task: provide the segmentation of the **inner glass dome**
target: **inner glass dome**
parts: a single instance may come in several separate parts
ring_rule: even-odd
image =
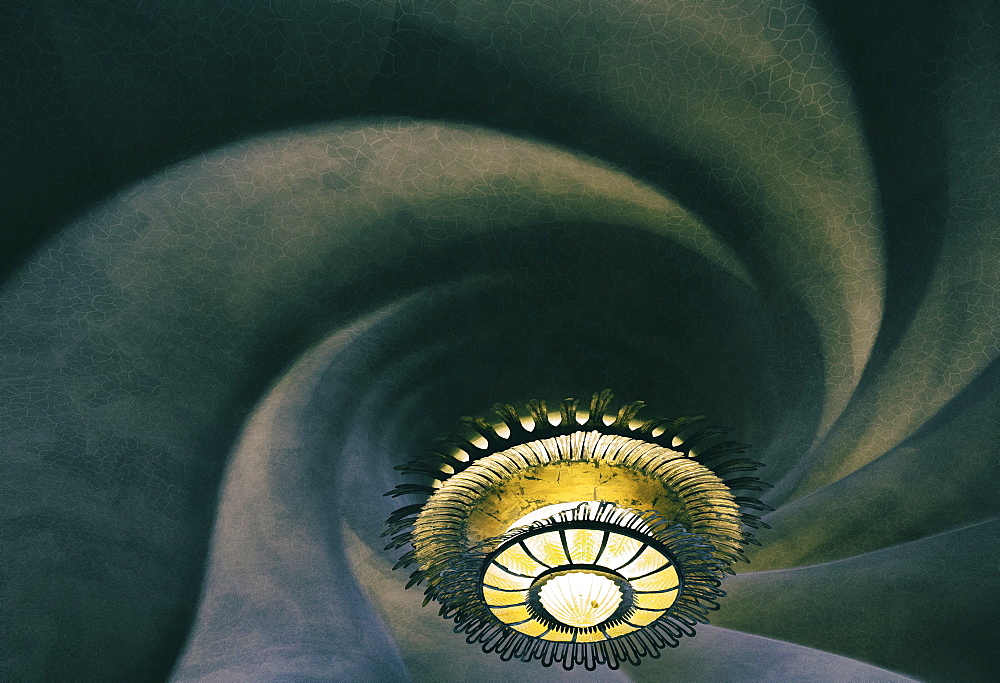
[[[618,610],[623,601],[624,596],[616,580],[604,574],[587,571],[571,571],[553,575],[543,580],[539,592],[539,601],[546,612],[562,623],[579,628],[589,628],[602,623]]]
[[[637,524],[642,519],[632,511],[618,510],[617,524],[585,518],[608,504],[595,501],[545,506],[518,520],[512,528],[524,528],[525,524],[538,523],[505,541],[484,563],[481,588],[484,600],[495,617],[514,630],[536,638],[561,642],[594,642],[612,639],[640,629],[657,620],[674,604],[681,589],[681,578],[669,553]],[[584,519],[573,519],[573,513],[583,515]]]

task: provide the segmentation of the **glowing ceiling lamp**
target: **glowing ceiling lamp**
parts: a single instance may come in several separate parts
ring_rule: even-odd
[[[748,446],[730,441],[710,443],[719,433],[696,418],[636,420],[642,402],[625,403],[614,416],[608,415],[612,394],[606,391],[593,395],[587,416],[579,416],[577,399],[562,400],[558,418],[551,418],[543,401],[528,401],[526,417],[507,404],[493,406],[503,425],[494,425],[481,418],[462,418],[486,443],[481,447],[458,435],[442,440],[453,447],[428,453],[397,469],[424,479],[424,483],[400,485],[386,495],[419,494],[427,500],[399,509],[389,517],[385,534],[394,537],[386,549],[411,546],[394,568],[418,565],[406,587],[427,581],[426,597],[441,603],[440,615],[456,620],[456,630],[505,659],[538,660],[544,665],[618,666],[675,646],[682,635],[693,636],[696,623],[707,623],[707,611],[718,608],[720,580],[742,556],[745,543],[757,543],[746,527],[766,526],[751,511],[771,509],[755,498],[734,496],[736,490],[759,491],[768,486],[755,477],[731,474],[751,472],[761,464],[739,456]]]

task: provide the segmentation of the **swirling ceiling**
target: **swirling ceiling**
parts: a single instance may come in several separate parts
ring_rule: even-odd
[[[550,680],[990,680],[996,642],[1000,365],[1000,237],[997,221],[997,59],[989,2],[942,9],[930,5],[716,0],[499,3],[488,1],[233,2],[26,4],[16,11],[9,47],[13,88],[2,210],[11,234],[10,273],[0,294],[0,391],[3,512],[4,680]],[[485,657],[406,591],[378,537],[398,463],[494,402],[582,395],[606,387],[666,414],[707,414],[753,448],[773,483],[771,526],[710,626],[660,659],[626,671],[570,674]]]

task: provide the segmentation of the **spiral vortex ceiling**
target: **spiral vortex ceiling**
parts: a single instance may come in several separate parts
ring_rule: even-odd
[[[23,3],[5,29],[13,96],[4,110],[5,165],[0,212],[11,237],[0,301],[0,445],[3,455],[0,680],[375,681],[555,680],[800,681],[992,680],[998,629],[1000,510],[1000,236],[997,219],[996,5],[974,0],[954,4],[710,0],[573,2],[238,0],[202,3]],[[708,626],[659,658],[613,672],[559,671],[483,656],[405,586],[379,536],[395,503],[383,497],[411,455],[496,402],[584,395],[607,386],[626,401],[639,396],[665,415],[708,414],[766,464],[770,530],[726,585],[727,600]]]

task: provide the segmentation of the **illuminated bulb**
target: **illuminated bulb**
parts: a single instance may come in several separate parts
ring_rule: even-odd
[[[563,624],[581,628],[596,626],[609,618],[619,608],[624,596],[616,583],[608,578],[593,573],[580,571],[558,575],[547,581],[540,589],[539,598],[542,605],[549,614]]]

